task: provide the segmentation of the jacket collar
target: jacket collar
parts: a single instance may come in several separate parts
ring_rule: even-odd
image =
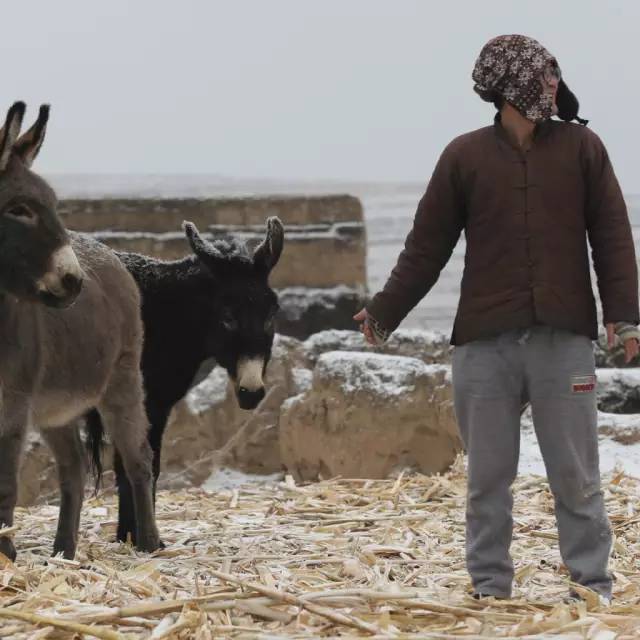
[[[515,147],[501,121],[501,115],[499,112],[495,114],[493,128],[497,137],[513,148],[517,149],[519,151],[520,149]],[[535,125],[533,136],[533,143],[547,137],[551,132],[554,125],[553,121],[549,119]]]

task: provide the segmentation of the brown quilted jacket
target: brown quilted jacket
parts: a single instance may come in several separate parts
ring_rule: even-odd
[[[498,116],[494,125],[460,136],[449,144],[438,161],[426,192],[419,204],[411,232],[384,289],[373,298],[366,310],[386,331],[394,331],[408,313],[431,290],[464,229],[467,244],[460,300],[451,342],[461,344],[511,330],[542,324],[597,338],[597,315],[590,277],[587,238],[590,243],[605,322],[639,322],[638,279],[633,240],[624,199],[604,145],[588,127],[551,120],[537,127],[532,147],[526,152],[512,146]]]

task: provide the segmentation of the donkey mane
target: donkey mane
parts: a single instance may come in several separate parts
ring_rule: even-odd
[[[223,256],[231,262],[244,263],[251,260],[251,256],[247,244],[231,236],[222,236],[210,241],[209,244]]]

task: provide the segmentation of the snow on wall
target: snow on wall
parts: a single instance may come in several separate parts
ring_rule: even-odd
[[[291,371],[295,395],[302,394],[311,389],[313,377],[313,371],[309,369],[300,367],[296,367]]]
[[[442,332],[413,329],[400,329],[393,333],[385,345],[380,347],[374,347],[368,344],[360,332],[353,330],[328,330],[317,333],[309,337],[304,343],[304,348],[307,356],[313,360],[323,353],[329,351],[350,351],[354,352],[393,351],[402,349],[405,353],[410,350],[415,350],[415,357],[419,357],[435,349],[449,349],[449,337]]]
[[[207,377],[189,391],[185,399],[189,411],[195,415],[201,414],[210,409],[214,406],[223,403],[226,397],[229,377],[224,367],[216,366]]]
[[[342,299],[353,297],[364,298],[364,288],[361,287],[355,288],[344,285],[339,285],[335,287],[321,288],[293,287],[288,287],[278,290],[278,294],[281,308],[289,320],[299,320],[311,306],[320,306],[330,310],[335,309]]]
[[[321,355],[317,362],[314,375],[320,380],[337,381],[345,393],[352,393],[360,391],[366,391],[381,397],[394,398],[413,391],[419,378],[440,373],[445,376],[447,367],[440,365],[428,365],[415,358],[370,353],[333,351]]]
[[[640,369],[635,368],[629,369],[603,368],[597,369],[597,373],[598,386],[612,386],[620,383],[626,386],[633,387],[640,387]]]
[[[305,352],[311,357],[330,351],[367,351],[371,349],[366,343],[362,334],[356,331],[344,330],[327,330],[315,334],[309,337],[304,343]]]
[[[344,240],[364,231],[364,224],[359,222],[340,222],[321,227],[317,225],[287,226],[286,231],[286,241],[337,240]],[[184,239],[184,232],[178,231],[155,232],[147,231],[125,231],[99,230],[92,234],[104,240],[116,239],[127,240],[147,239],[162,242]],[[264,227],[247,230],[245,226],[236,228],[223,225],[211,225],[201,232],[202,237],[211,241],[222,235],[232,234],[237,239],[247,241],[257,241],[263,239],[265,232]]]

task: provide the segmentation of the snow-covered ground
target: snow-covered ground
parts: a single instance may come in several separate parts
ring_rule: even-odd
[[[623,445],[609,438],[600,438],[600,467],[602,475],[618,470],[623,471],[628,475],[640,478],[640,445]],[[215,470],[203,485],[204,490],[211,491],[231,490],[248,483],[269,484],[282,481],[285,474],[279,473],[266,475],[248,474],[228,468],[220,468]],[[519,470],[519,475],[537,475],[546,477],[546,472],[533,427],[529,419],[523,421]],[[640,423],[639,419],[634,415],[635,422]]]
[[[211,475],[202,486],[203,489],[213,492],[225,490],[232,490],[248,483],[271,484],[283,480],[284,475],[280,473],[266,475],[248,474],[233,469],[225,468],[217,468]]]
[[[601,436],[599,444],[601,473],[608,473],[617,469],[623,471],[628,475],[640,478],[640,444],[623,444],[607,436]],[[532,474],[546,476],[546,472],[531,419],[528,411],[523,418],[521,434],[521,451],[519,469],[519,473],[525,475]],[[640,428],[640,415],[620,415],[599,413],[599,424],[615,427],[622,428],[629,426]]]
[[[600,467],[602,475],[618,470],[623,471],[628,475],[640,478],[640,445],[623,445],[609,438],[601,438],[600,445]],[[202,486],[207,491],[233,490],[240,486],[248,483],[269,484],[283,481],[284,474],[280,473],[266,475],[248,474],[230,468],[220,468],[215,470]],[[525,420],[522,427],[521,451],[519,467],[519,475],[537,475],[546,477],[546,472],[535,433],[531,424]]]

